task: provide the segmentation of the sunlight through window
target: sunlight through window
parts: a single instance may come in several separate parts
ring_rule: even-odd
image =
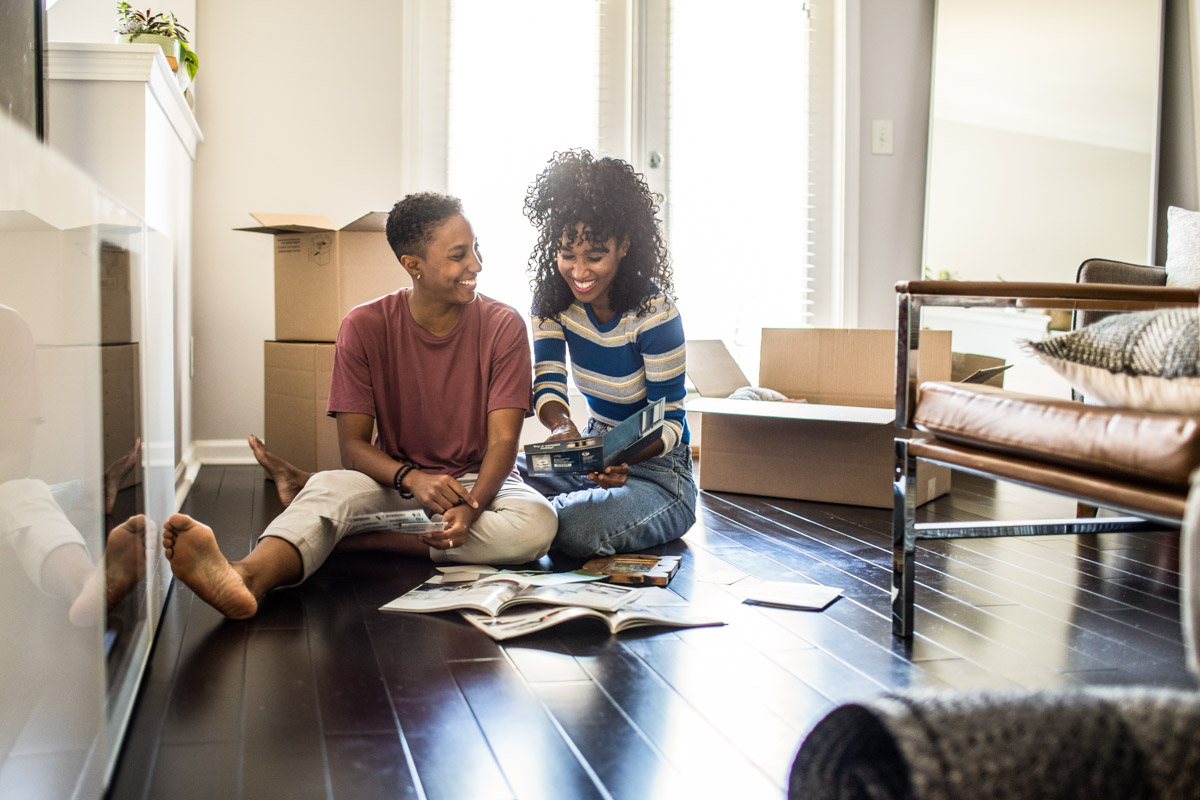
[[[599,12],[596,0],[523,0],[519,7],[490,0],[454,0],[451,28],[448,172],[448,190],[462,199],[480,240],[485,262],[479,291],[510,304],[527,317],[531,302],[525,268],[537,235],[522,213],[526,188],[555,151],[578,147],[595,148],[597,137]]]

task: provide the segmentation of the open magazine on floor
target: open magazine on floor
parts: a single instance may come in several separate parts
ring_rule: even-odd
[[[582,578],[577,582],[554,584],[539,584],[522,578],[521,574],[499,572],[470,582],[458,583],[424,583],[381,607],[380,611],[399,612],[438,612],[456,610],[473,610],[490,616],[494,616],[514,606],[531,603],[561,606],[576,606],[605,611],[614,611],[635,599],[639,589],[593,581]]]
[[[611,635],[631,628],[649,626],[691,627],[725,625],[725,621],[710,614],[694,610],[686,606],[643,605],[633,601],[614,611],[604,611],[580,606],[547,608],[532,607],[515,609],[498,616],[490,616],[467,610],[459,612],[466,620],[495,640],[503,640],[540,631],[571,620],[582,619],[596,620],[606,626]]]

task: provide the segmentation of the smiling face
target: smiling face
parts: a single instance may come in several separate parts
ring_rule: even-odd
[[[447,219],[435,229],[423,257],[413,257],[407,268],[414,276],[414,291],[420,292],[424,300],[463,306],[473,301],[475,296],[477,276],[482,269],[482,259],[478,242],[469,221],[461,214]]]
[[[628,240],[618,243],[614,237],[603,243],[594,242],[589,239],[590,230],[581,223],[576,223],[574,231],[573,244],[565,231],[556,257],[558,269],[577,301],[590,304],[595,312],[606,312],[609,307],[609,292],[618,272],[621,260],[625,255],[629,246]]]

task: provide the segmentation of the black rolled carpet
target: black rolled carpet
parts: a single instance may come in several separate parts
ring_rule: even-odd
[[[789,800],[1030,800],[1195,800],[1200,797],[1200,693],[1146,689],[1107,689],[1051,692],[949,692],[894,694],[838,707],[818,723],[804,740],[791,769]]]

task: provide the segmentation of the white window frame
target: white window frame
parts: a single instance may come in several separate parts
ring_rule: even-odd
[[[819,327],[856,327],[859,301],[858,224],[860,157],[860,28],[861,0],[821,0],[811,3],[812,13],[830,16],[818,20],[818,34],[813,43],[814,74],[826,84],[813,96],[826,104],[812,139],[817,168],[812,176],[813,213],[811,286],[812,324]],[[604,63],[617,72],[603,75],[608,91],[601,101],[599,140],[602,152],[624,158],[645,175],[652,190],[666,195],[670,157],[658,168],[650,166],[650,154],[667,142],[665,104],[655,99],[655,92],[665,92],[667,49],[655,44],[667,42],[667,0],[597,0],[607,18],[601,49],[613,56]],[[399,145],[403,150],[402,191],[446,190],[450,0],[402,0],[404,9],[399,82],[403,123]],[[669,199],[664,211],[669,226]],[[829,81],[816,71],[827,70]],[[643,76],[640,81],[630,82],[633,75]],[[661,76],[653,83],[646,75]]]

